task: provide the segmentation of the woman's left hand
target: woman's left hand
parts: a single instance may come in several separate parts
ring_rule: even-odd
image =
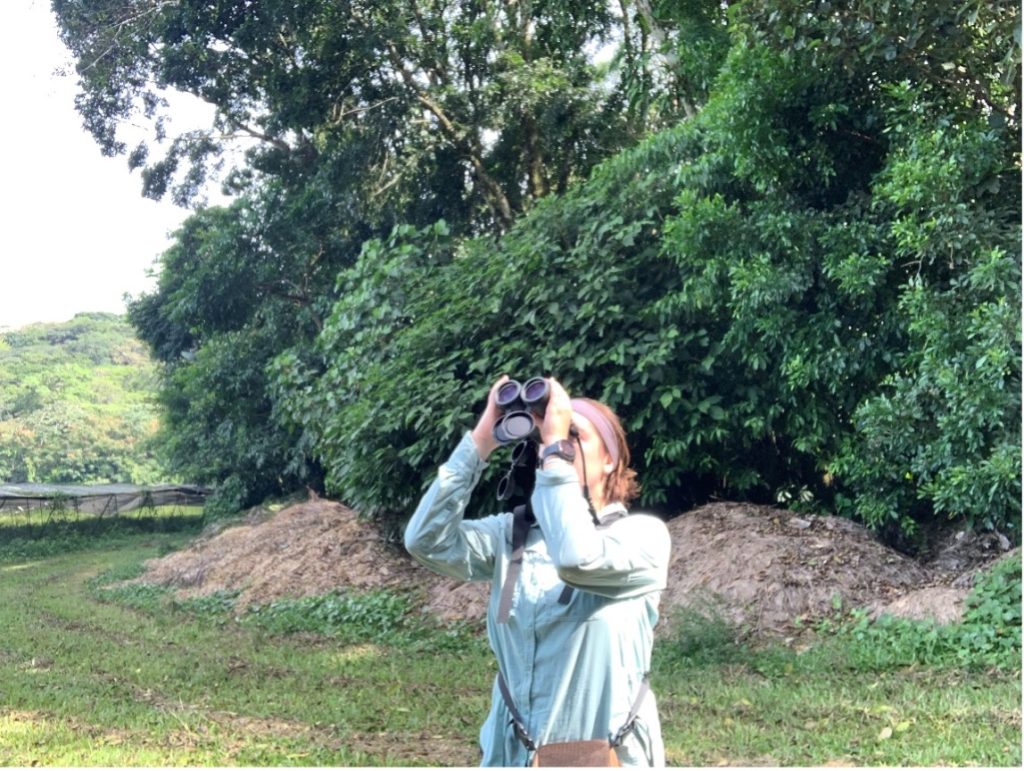
[[[551,444],[562,439],[568,439],[571,422],[572,410],[569,396],[566,390],[554,377],[548,378],[550,394],[541,429],[542,442],[544,446]]]

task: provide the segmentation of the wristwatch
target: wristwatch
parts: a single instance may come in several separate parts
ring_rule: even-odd
[[[541,467],[549,457],[558,457],[572,464],[576,456],[576,449],[572,442],[567,439],[561,439],[545,447],[541,455],[540,462]]]

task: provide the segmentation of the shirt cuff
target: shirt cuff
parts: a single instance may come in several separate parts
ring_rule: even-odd
[[[463,436],[458,445],[445,464],[455,472],[463,474],[472,479],[477,479],[488,463],[482,459],[472,438],[471,432],[467,431]]]
[[[535,481],[535,486],[554,486],[572,483],[580,484],[576,471],[575,466],[567,462],[553,462],[543,468],[538,470],[536,474]]]

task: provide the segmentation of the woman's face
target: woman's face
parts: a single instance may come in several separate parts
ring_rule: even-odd
[[[579,439],[577,446],[577,454],[573,463],[582,486],[585,478],[594,504],[599,510],[606,502],[604,498],[604,481],[615,468],[600,436],[590,421],[579,413],[573,412],[572,421],[577,428]],[[584,462],[586,475],[584,478]]]

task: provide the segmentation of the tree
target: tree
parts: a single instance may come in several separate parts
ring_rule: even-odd
[[[588,52],[618,39],[625,72],[649,71],[651,16],[623,3],[617,11],[601,0],[511,2],[424,0],[398,5],[370,0],[295,3],[269,0],[247,3],[92,1],[53,0],[64,39],[77,58],[82,87],[79,104],[87,126],[107,154],[129,150],[118,138],[118,125],[138,111],[155,122],[155,139],[164,140],[170,127],[160,89],[173,88],[193,94],[217,107],[214,130],[173,137],[163,157],[151,160],[152,143],[137,146],[129,155],[132,166],[144,166],[145,194],[159,197],[169,189],[184,203],[194,198],[228,138],[246,137],[259,143],[248,154],[251,169],[290,179],[312,172],[342,146],[362,149],[347,158],[360,166],[352,176],[364,197],[411,205],[417,195],[469,209],[460,214],[447,208],[432,215],[456,223],[471,217],[475,226],[504,230],[535,198],[564,189],[606,155],[643,133],[646,110],[625,110],[620,86],[629,85],[635,102],[645,102],[631,77],[617,82],[589,61]],[[714,9],[716,3],[692,3],[685,28],[720,36],[700,10]],[[696,102],[701,89],[697,86],[686,102]]]
[[[152,441],[159,415],[153,400],[156,385],[153,363],[125,320],[110,313],[81,313],[66,323],[34,325],[0,334],[0,481],[54,483],[102,483],[117,482],[148,483],[168,481],[166,470],[153,455]]]
[[[714,61],[704,61],[699,77],[680,65],[678,77],[654,78],[654,55],[669,55],[675,42],[709,40],[707,50],[724,56],[724,18],[715,2],[692,3],[677,12],[585,1],[513,3],[421,1],[403,6],[380,2],[233,3],[54,0],[63,38],[76,55],[82,90],[77,103],[91,132],[107,154],[127,153],[132,168],[142,168],[144,192],[154,198],[169,193],[182,204],[194,201],[228,145],[243,138],[254,141],[243,166],[228,175],[224,186],[238,198],[231,208],[198,212],[182,229],[175,245],[161,260],[159,290],[133,300],[130,317],[165,367],[168,444],[179,466],[212,483],[232,475],[227,457],[204,458],[189,451],[226,426],[214,409],[191,412],[173,391],[197,382],[217,393],[236,393],[224,347],[245,340],[263,361],[284,350],[307,366],[318,366],[314,340],[337,295],[335,275],[355,262],[363,243],[407,224],[419,228],[443,219],[454,234],[499,233],[541,197],[565,191],[602,159],[641,136],[648,125],[670,122],[683,100],[691,111],[703,101]],[[161,89],[188,91],[217,108],[212,130],[175,136]],[[237,448],[261,435],[260,445],[294,441],[284,454],[302,456],[310,442],[267,422],[265,408],[233,415]],[[153,121],[154,140],[130,149],[119,140],[118,126],[136,115]],[[315,462],[306,457],[299,477],[278,474],[247,486],[253,491],[301,481],[318,487]],[[249,400],[270,405],[267,378],[251,370]],[[610,65],[593,65],[592,52],[606,43],[617,51]],[[650,24],[668,32],[655,43]],[[222,353],[202,356],[209,345]],[[246,462],[246,469],[271,468]]]
[[[115,129],[137,102],[159,121],[158,85],[187,89],[217,106],[217,133],[173,138],[164,157],[150,163],[146,147],[133,153],[150,193],[189,198],[229,135],[256,138],[243,170],[228,177],[236,204],[195,215],[165,258],[158,292],[135,301],[131,316],[164,361],[178,457],[197,447],[211,481],[230,479],[239,502],[278,486],[320,482],[367,513],[384,518],[406,511],[497,373],[559,372],[573,391],[604,398],[623,415],[638,453],[647,503],[679,508],[709,494],[839,508],[896,539],[939,517],[964,516],[980,526],[1019,528],[1019,421],[1019,417],[1020,83],[1019,9],[1015,4],[903,0],[589,3],[420,0],[401,8],[375,2],[131,3],[55,3],[80,62],[86,122],[109,151],[119,151]],[[611,47],[610,65],[594,64],[603,43]]]

